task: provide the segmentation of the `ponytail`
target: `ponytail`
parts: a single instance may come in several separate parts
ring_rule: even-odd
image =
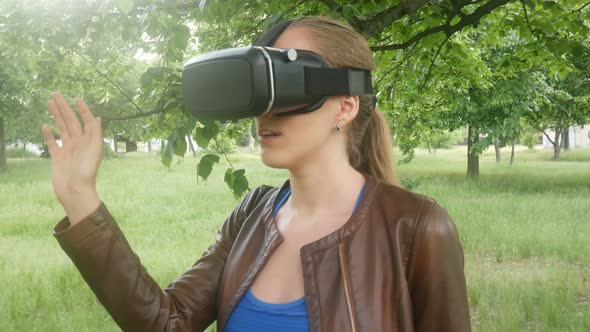
[[[349,128],[348,137],[348,150],[349,160],[352,166],[360,172],[366,174],[373,176],[386,183],[399,186],[399,181],[394,174],[393,169],[392,136],[385,116],[376,108],[372,108],[372,100],[368,106],[366,97],[362,95],[359,109],[359,113]],[[371,107],[371,111],[361,113],[364,107]]]
[[[350,164],[359,172],[373,176],[384,182],[399,186],[399,180],[395,177],[393,172],[392,141],[391,134],[384,115],[373,106],[373,95],[361,95],[359,99],[359,110],[355,119],[351,122],[347,131],[347,150]],[[319,16],[310,16],[298,20],[292,23],[289,28],[300,26],[304,27],[313,34],[320,54],[332,67],[349,67],[373,70],[375,66],[372,54],[366,39],[352,28],[332,18]]]

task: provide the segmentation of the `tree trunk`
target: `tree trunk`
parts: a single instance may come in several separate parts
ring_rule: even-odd
[[[248,141],[249,139],[248,146],[250,152],[254,151],[255,147],[255,142],[254,138],[251,133],[250,131],[248,134]]]
[[[430,154],[432,154],[430,144],[431,143],[427,140],[429,139],[426,139],[426,143],[429,155]]]
[[[495,139],[494,140],[494,146],[495,150],[496,162],[498,164],[500,164],[501,160],[501,153],[499,145],[499,139],[497,138]]]
[[[117,140],[116,134],[113,138],[113,145],[114,149],[113,149],[115,153],[118,153]]]
[[[553,160],[558,160],[560,159],[561,143],[560,139],[562,134],[561,132],[562,128],[557,127],[555,133],[555,137],[553,147],[554,145],[554,155]]]
[[[4,118],[0,116],[0,173],[6,171],[8,168],[7,164],[6,147],[5,133],[4,122]]]
[[[510,167],[511,166],[512,166],[514,160],[515,152],[515,141],[512,141],[511,148]]]
[[[149,140],[148,143],[148,152],[152,152],[151,140]]]
[[[569,141],[569,129],[570,128],[567,127],[563,128],[562,137],[562,142],[563,150],[566,151],[570,150]]]
[[[188,142],[189,148],[193,155],[193,157],[197,158],[196,157],[196,153],[195,148],[190,137],[191,136],[186,136],[188,140]]]
[[[125,139],[126,152],[134,152],[138,150],[137,142],[134,142],[127,139],[126,141]]]
[[[23,144],[23,151],[27,151],[26,150],[27,143],[25,141]]]
[[[479,142],[479,132],[475,129],[470,126],[468,128],[468,165],[467,176],[472,177],[479,177],[479,155],[472,151],[472,147]]]
[[[250,152],[253,152],[255,149],[255,140],[252,134],[252,130],[255,129],[255,124],[253,121],[252,124],[248,131],[248,136],[249,144],[248,144]]]

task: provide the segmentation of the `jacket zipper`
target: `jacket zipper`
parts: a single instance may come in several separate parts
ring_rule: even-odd
[[[339,245],[339,257],[341,268],[341,272],[343,280],[346,300],[348,309],[352,332],[357,332],[356,325],[356,321],[352,307],[350,291],[350,287],[348,278],[346,261],[344,259],[344,244],[342,241]]]

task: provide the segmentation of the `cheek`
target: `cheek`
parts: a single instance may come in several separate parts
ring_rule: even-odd
[[[307,122],[300,125],[292,124],[276,144],[261,147],[261,158],[264,164],[270,167],[277,168],[288,168],[306,159],[311,156],[323,146],[325,146],[329,137],[329,130],[320,125],[311,125]]]

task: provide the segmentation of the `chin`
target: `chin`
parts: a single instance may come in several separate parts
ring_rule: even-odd
[[[291,157],[287,155],[289,154],[279,152],[271,151],[265,151],[265,149],[261,149],[261,159],[263,163],[267,166],[272,168],[283,169],[287,169],[291,167],[293,162]]]

